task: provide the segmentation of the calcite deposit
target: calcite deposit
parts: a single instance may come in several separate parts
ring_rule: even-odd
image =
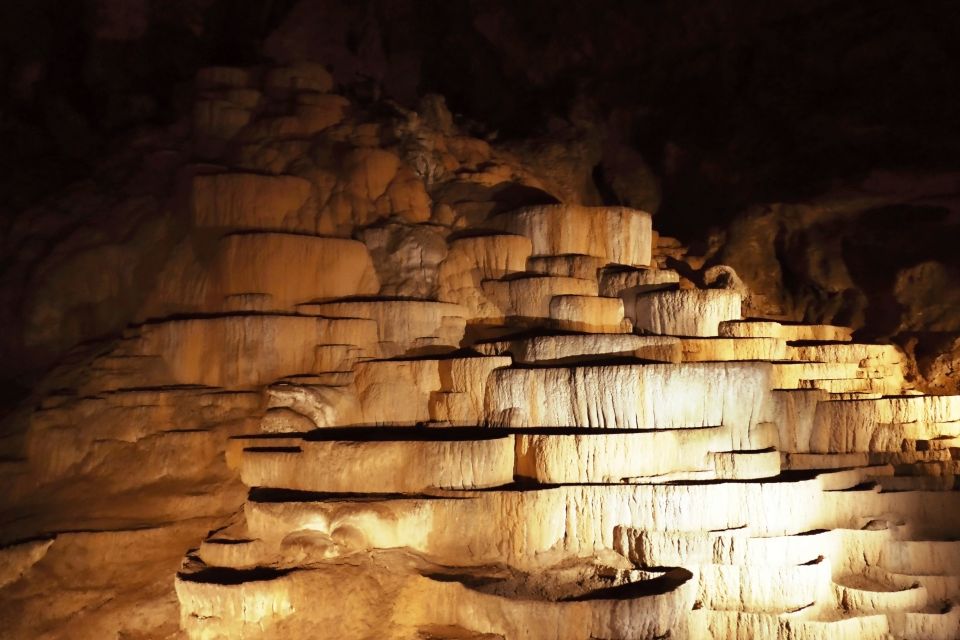
[[[506,209],[485,190],[505,182],[534,191],[546,185],[476,138],[426,128],[394,145],[417,114],[386,132],[376,122],[350,121],[350,100],[333,94],[330,74],[315,64],[263,70],[215,68],[200,73],[194,127],[199,152],[220,163],[191,167],[182,238],[170,252],[134,321],[116,341],[75,354],[51,375],[9,442],[19,455],[2,463],[6,497],[0,567],[0,618],[9,637],[489,639],[952,639],[960,637],[960,458],[960,396],[928,396],[909,387],[904,353],[892,345],[854,343],[850,328],[742,317],[743,294],[731,275],[701,289],[665,265],[674,245],[653,233],[651,214],[626,207],[530,203]]]

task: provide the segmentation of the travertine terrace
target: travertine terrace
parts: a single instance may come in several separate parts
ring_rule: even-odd
[[[889,345],[856,344],[846,328],[742,318],[741,292],[733,288],[696,288],[667,266],[650,214],[630,208],[548,204],[503,211],[456,229],[443,228],[447,252],[436,267],[437,286],[430,298],[388,294],[367,244],[349,236],[360,215],[345,196],[322,217],[308,215],[309,185],[300,177],[263,175],[210,166],[190,181],[195,228],[204,234],[207,255],[163,274],[147,321],[130,328],[120,344],[94,357],[74,394],[48,393],[32,416],[12,482],[22,492],[70,472],[76,487],[57,509],[85,496],[86,478],[109,476],[98,451],[124,442],[134,463],[149,439],[166,450],[164,467],[128,468],[112,482],[160,520],[199,516],[172,536],[187,552],[176,575],[170,574],[179,610],[179,634],[197,640],[225,638],[620,639],[943,639],[960,638],[960,498],[955,486],[960,442],[960,397],[923,395],[906,388],[900,351]],[[317,70],[269,74],[266,89],[294,94],[297,113],[258,126],[320,131],[342,106]],[[249,125],[244,71],[219,69],[200,76],[211,96],[197,105],[198,126],[216,143]],[[365,167],[353,187],[383,200],[411,225],[428,223],[402,176],[377,184],[388,157],[372,152],[345,160]],[[113,534],[126,522],[107,500],[78,520],[74,536],[106,536],[100,547],[161,548],[143,528]],[[59,548],[48,540],[30,540],[2,550],[0,585],[15,581]],[[233,499],[244,506],[235,514],[216,507]],[[70,429],[81,420],[97,429]]]

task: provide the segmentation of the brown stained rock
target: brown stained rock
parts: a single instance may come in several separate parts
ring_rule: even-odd
[[[814,424],[809,443],[810,451],[817,453],[839,453],[873,451],[889,451],[899,449],[903,440],[931,440],[945,435],[952,436],[960,434],[960,396],[895,396],[894,397],[866,400],[849,400],[818,404],[814,420]]]
[[[665,362],[681,362],[681,342],[679,338],[664,336],[642,336],[626,333],[594,334],[553,335],[482,343],[473,346],[478,350],[489,355],[509,353],[516,362],[524,364],[536,363],[558,365],[569,363],[598,361],[606,358],[627,357],[636,357],[642,360]]]
[[[722,322],[719,327],[720,336],[737,338],[760,337],[778,338],[789,342],[795,341],[848,342],[852,340],[852,330],[848,327],[844,327],[829,325],[783,324],[774,321],[754,320],[733,320]]]
[[[221,242],[213,269],[213,281],[210,289],[218,297],[226,298],[233,295],[255,293],[269,295],[269,306],[261,311],[293,311],[299,303],[342,297],[373,295],[380,291],[380,285],[369,253],[361,243],[352,240],[277,233],[227,235]],[[215,300],[212,307],[203,311],[218,310]]]
[[[428,352],[443,352],[456,351],[463,339],[466,321],[465,310],[457,304],[424,300],[390,299],[371,299],[367,300],[335,301],[300,306],[300,313],[338,319],[345,323],[364,319],[376,326],[379,352],[388,357]],[[345,344],[358,344],[352,341]]]
[[[650,264],[652,235],[649,214],[641,211],[618,207],[585,207],[577,205],[547,205],[506,213],[491,219],[491,224],[501,230],[530,237],[533,244],[533,256],[577,254],[594,256],[611,263],[635,266],[646,266]],[[623,242],[623,238],[631,238],[629,245]]]
[[[788,312],[784,307],[782,292],[784,288],[781,264],[776,255],[776,248],[772,240],[779,233],[780,221],[775,211],[763,210],[750,213],[735,220],[727,234],[727,240],[722,249],[721,259],[724,263],[732,265],[739,276],[753,293],[766,297],[753,302],[754,306],[748,307],[746,316],[776,316]],[[755,304],[762,301],[760,305]]]
[[[310,184],[305,180],[292,176],[264,176],[253,174],[234,174],[197,175],[193,180],[192,208],[194,222],[199,227],[208,227],[225,229],[274,230],[315,232],[316,224],[312,213],[306,210],[311,193]]]
[[[579,567],[559,567],[552,576],[527,575],[521,572],[500,571],[490,575],[480,572],[450,570],[432,575],[397,572],[397,568],[415,563],[430,566],[409,553],[398,551],[377,554],[355,566],[334,560],[299,578],[283,574],[265,581],[226,588],[186,579],[177,582],[177,592],[187,611],[181,621],[192,635],[208,630],[215,634],[258,633],[279,637],[308,634],[318,638],[357,637],[370,633],[379,637],[400,637],[478,639],[524,637],[533,640],[572,640],[586,636],[652,638],[684,624],[675,612],[692,603],[693,592],[688,571],[662,572],[611,570],[598,561],[584,560]],[[341,591],[340,605],[360,614],[347,620],[325,607],[308,606],[335,587]],[[612,587],[643,594],[648,583],[653,594],[624,598],[603,596]],[[665,592],[658,589],[663,582],[676,583],[677,589]],[[388,604],[388,616],[376,611],[375,603]],[[212,592],[222,593],[221,599],[211,601]],[[253,602],[263,603],[262,609],[251,609]]]
[[[514,436],[478,440],[452,439],[433,441],[424,439],[344,441],[294,442],[286,451],[251,447],[244,451],[241,466],[241,477],[248,486],[334,493],[398,493],[417,494],[436,489],[478,489],[498,486],[512,482],[514,473]]]
[[[310,142],[299,137],[262,140],[248,140],[246,134],[252,130],[248,128],[243,135],[237,137],[230,143],[233,150],[232,162],[237,168],[246,171],[276,176],[286,175],[293,172],[310,180],[310,175],[300,167],[299,160],[310,150]],[[322,223],[318,223],[317,233],[332,233],[322,228]],[[324,192],[315,194],[318,203]]]
[[[517,435],[517,475],[545,484],[618,483],[628,479],[642,479],[649,482],[689,479],[708,479],[717,477],[709,451],[722,450],[729,446],[730,436],[720,426],[705,429],[602,435]]]
[[[526,275],[522,277],[500,280],[486,280],[481,283],[481,289],[485,297],[491,303],[492,313],[489,319],[494,322],[502,323],[511,318],[522,323],[545,324],[550,317],[550,301],[556,296],[577,296],[596,297],[597,291],[596,281],[591,280],[567,277]]]
[[[510,357],[479,357],[455,358],[406,360],[398,359],[363,362],[357,365],[354,388],[363,424],[411,426],[421,423],[432,422],[456,425],[474,426],[488,422],[485,401],[491,381],[491,372],[510,365]]]
[[[732,361],[755,360],[776,361],[786,359],[786,346],[784,341],[776,338],[695,338],[686,337],[680,339],[683,361],[688,362],[715,361]]]
[[[591,333],[627,333],[632,331],[632,325],[629,320],[625,320],[623,303],[620,298],[604,298],[596,296],[568,295],[556,295],[549,302],[549,313],[555,327],[561,330]]]
[[[443,389],[437,360],[429,359],[419,360],[384,360],[361,363],[357,367],[355,384],[357,401],[361,414],[361,423],[379,425],[395,425],[411,426],[429,421],[431,417],[429,403],[432,396]]]
[[[300,63],[287,67],[281,67],[272,69],[267,72],[264,79],[264,85],[266,90],[282,96],[290,92],[301,91],[329,92],[333,87],[333,80],[331,75],[323,65],[314,63]]]
[[[527,261],[527,271],[538,274],[587,279],[596,278],[599,270],[603,265],[603,260],[597,257],[572,254],[560,256],[531,256]]]
[[[180,244],[171,255],[159,277],[157,286],[141,312],[141,317],[155,318],[178,314],[204,314],[240,311],[275,312],[293,312],[299,304],[342,297],[376,295],[380,290],[380,284],[369,254],[363,244],[354,240],[277,232],[229,233],[207,247],[188,242]]]
[[[439,266],[447,256],[448,249],[444,229],[435,225],[423,224],[415,225],[391,223],[364,228],[358,235],[369,251],[381,283],[380,294],[384,296],[424,299],[436,299],[440,285]]]
[[[759,362],[732,363],[638,364],[592,365],[579,367],[519,368],[496,370],[487,386],[485,413],[490,424],[513,428],[531,428],[561,426],[589,429],[680,429],[726,425],[733,429],[734,442],[746,442],[765,409],[770,386],[771,364]],[[587,389],[598,387],[617,391],[608,396],[591,394]]]
[[[17,581],[39,561],[47,552],[54,541],[54,538],[28,541],[15,544],[0,549],[0,588],[5,587],[9,584]]]
[[[182,561],[182,550],[192,545],[191,540],[209,531],[224,514],[211,518],[186,518],[184,522],[112,531],[96,531],[59,534],[47,553],[22,579],[6,588],[0,608],[0,620],[4,620],[4,633],[13,638],[44,637],[62,637],[66,628],[70,637],[88,640],[119,634],[131,637],[182,638],[178,623],[178,603],[169,583]]]
[[[330,94],[304,92],[297,95],[297,103],[294,112],[302,124],[302,132],[304,136],[312,136],[326,129],[343,121],[346,111],[350,105],[350,101],[341,96]]]
[[[662,199],[661,189],[657,175],[643,156],[635,149],[623,141],[629,138],[620,132],[620,135],[608,135],[604,141],[601,162],[604,178],[610,189],[616,196],[618,203],[653,213],[657,212]]]
[[[587,131],[581,131],[570,125],[553,128],[548,137],[531,139],[505,144],[504,149],[518,160],[519,164],[538,177],[546,191],[556,196],[559,201],[570,204],[597,205],[602,203],[593,176],[594,167],[600,162],[601,152],[598,137]]]
[[[956,282],[959,273],[956,269],[935,261],[927,261],[898,272],[892,289],[897,302],[903,309],[898,332],[953,332],[960,331],[960,294],[951,285]]]
[[[207,99],[199,100],[195,103],[193,121],[194,131],[199,136],[207,136],[227,140],[232,138],[240,131],[249,124],[253,116],[251,108],[242,105],[227,99],[220,99],[215,96]]]
[[[427,222],[431,215],[431,200],[427,193],[422,180],[409,168],[401,165],[388,187],[381,197],[377,199],[375,204],[378,214],[386,216],[395,216],[403,220],[413,223],[420,223]]]
[[[929,353],[919,355],[916,342],[912,345],[912,349],[908,348],[911,352],[911,359],[915,359],[919,376],[918,387],[928,393],[943,394],[956,394],[960,389],[960,339],[953,333],[937,336],[933,339],[934,347]]]
[[[144,326],[137,349],[141,355],[158,357],[162,364],[156,376],[143,380],[140,384],[199,384],[213,386],[240,387],[259,386],[272,382],[286,375],[338,370],[351,364],[356,355],[349,352],[325,352],[314,349],[319,345],[348,345],[368,355],[379,354],[376,322],[354,317],[334,318],[282,315],[251,315],[202,318],[162,322]],[[237,355],[225,359],[221,354],[230,352]]]
[[[693,289],[675,291],[661,291],[637,295],[632,309],[626,309],[626,316],[631,319],[638,330],[659,334],[683,336],[717,336],[720,322],[741,318],[741,297],[737,292],[718,289],[699,290]]]
[[[438,366],[442,387],[441,392],[432,396],[430,404],[431,420],[458,426],[473,426],[487,422],[485,399],[492,372],[510,366],[513,359],[503,356],[487,357],[450,358],[439,361]]]
[[[349,550],[387,549],[407,546],[438,563],[458,564],[468,548],[478,564],[504,561],[527,571],[545,570],[564,556],[587,556],[614,548],[616,525],[656,531],[695,532],[737,529],[749,520],[761,537],[790,535],[818,528],[857,528],[884,499],[872,492],[830,490],[825,482],[835,480],[839,489],[848,489],[865,474],[840,472],[813,479],[783,482],[772,478],[761,482],[561,486],[529,491],[516,490],[442,493],[435,497],[353,499],[319,502],[279,502],[250,504],[246,514],[250,534],[264,540],[273,553],[282,550],[283,538],[294,530],[312,531],[318,538],[349,527],[354,530],[345,544]],[[889,503],[896,513],[917,515],[956,502],[956,497],[942,491],[938,494],[890,496]],[[478,530],[458,523],[458,517],[485,517],[490,530]],[[933,527],[950,526],[953,516],[945,512],[931,517]],[[797,504],[823,504],[820,512],[797,509]],[[599,528],[593,524],[603,518],[612,526]],[[312,554],[315,559],[324,550],[318,548]]]
[[[528,238],[517,235],[499,234],[461,237],[450,241],[448,252],[438,271],[438,299],[459,304],[466,308],[471,319],[498,317],[500,313],[496,306],[496,301],[489,297],[483,286],[484,280],[493,280],[523,272],[531,251],[531,244]]]
[[[396,155],[387,151],[376,149],[358,149],[348,154],[344,161],[346,188],[349,193],[360,196],[371,201],[375,201],[382,196],[397,174],[401,161]]]

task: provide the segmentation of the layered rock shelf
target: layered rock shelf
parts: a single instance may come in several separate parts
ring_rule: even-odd
[[[296,316],[254,316],[247,342],[283,335],[268,354],[251,345],[244,372],[218,372],[213,352],[192,366],[171,349],[190,340],[187,324],[148,329],[141,341],[161,330],[167,336],[151,354],[175,362],[176,382],[219,386],[262,385],[272,380],[261,430],[233,437],[232,458],[250,492],[245,509],[188,556],[176,583],[182,627],[191,637],[564,638],[954,638],[959,630],[960,570],[954,561],[960,504],[952,480],[960,426],[960,398],[910,395],[896,348],[853,343],[848,328],[742,319],[736,290],[677,288],[677,274],[649,267],[652,249],[648,215],[628,209],[551,206],[500,214],[488,224],[497,232],[451,239],[439,300],[344,299],[290,300],[292,287],[271,295],[296,304]],[[317,271],[314,290],[335,291]],[[370,294],[355,278],[355,294]]]
[[[320,218],[308,182],[300,177],[213,169],[191,179],[194,224],[210,242],[207,253],[165,274],[148,320],[131,327],[117,344],[91,356],[73,394],[51,390],[38,405],[23,436],[26,458],[4,467],[16,491],[70,476],[78,480],[61,507],[86,494],[86,479],[110,473],[100,452],[121,447],[137,472],[112,479],[156,517],[215,513],[176,535],[191,548],[174,577],[181,633],[189,638],[651,639],[951,639],[960,637],[960,521],[960,397],[923,395],[908,388],[901,353],[893,346],[855,343],[846,327],[797,324],[741,316],[741,292],[734,288],[698,288],[660,264],[650,214],[622,207],[551,204],[502,211],[441,234],[445,248],[425,296],[400,295],[370,244],[348,237],[344,225],[363,223],[348,202],[357,192],[413,226],[426,224],[417,194],[390,156],[359,152],[342,159],[357,175]],[[343,107],[329,101],[323,72],[305,68],[269,77],[263,90],[294,97],[295,113],[258,126],[311,131]],[[210,95],[233,91],[230,105],[212,96],[198,105],[197,119],[211,144],[249,129],[250,111],[240,104],[247,77],[223,70],[202,76]],[[34,540],[0,550],[0,585],[43,563],[49,542]],[[77,522],[77,532],[122,529],[130,516],[105,499]],[[202,273],[188,292],[173,286],[186,273]],[[169,504],[160,495],[174,485],[185,497]],[[144,535],[132,526],[105,546]]]

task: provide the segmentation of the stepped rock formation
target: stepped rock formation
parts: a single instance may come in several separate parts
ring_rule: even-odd
[[[699,288],[665,264],[677,245],[655,234],[650,213],[630,208],[543,202],[547,186],[508,155],[463,134],[442,135],[399,108],[391,128],[350,118],[351,102],[332,93],[329,73],[315,64],[259,71],[216,67],[200,73],[195,117],[196,152],[211,161],[183,172],[188,216],[122,338],[68,360],[47,382],[23,429],[7,437],[21,454],[1,466],[7,493],[0,564],[0,618],[11,637],[562,639],[852,638],[944,640],[960,637],[960,396],[928,396],[909,388],[903,352],[891,345],[855,343],[849,328],[742,317],[743,294],[728,277],[725,287]],[[535,202],[514,202],[503,193],[536,194]]]

